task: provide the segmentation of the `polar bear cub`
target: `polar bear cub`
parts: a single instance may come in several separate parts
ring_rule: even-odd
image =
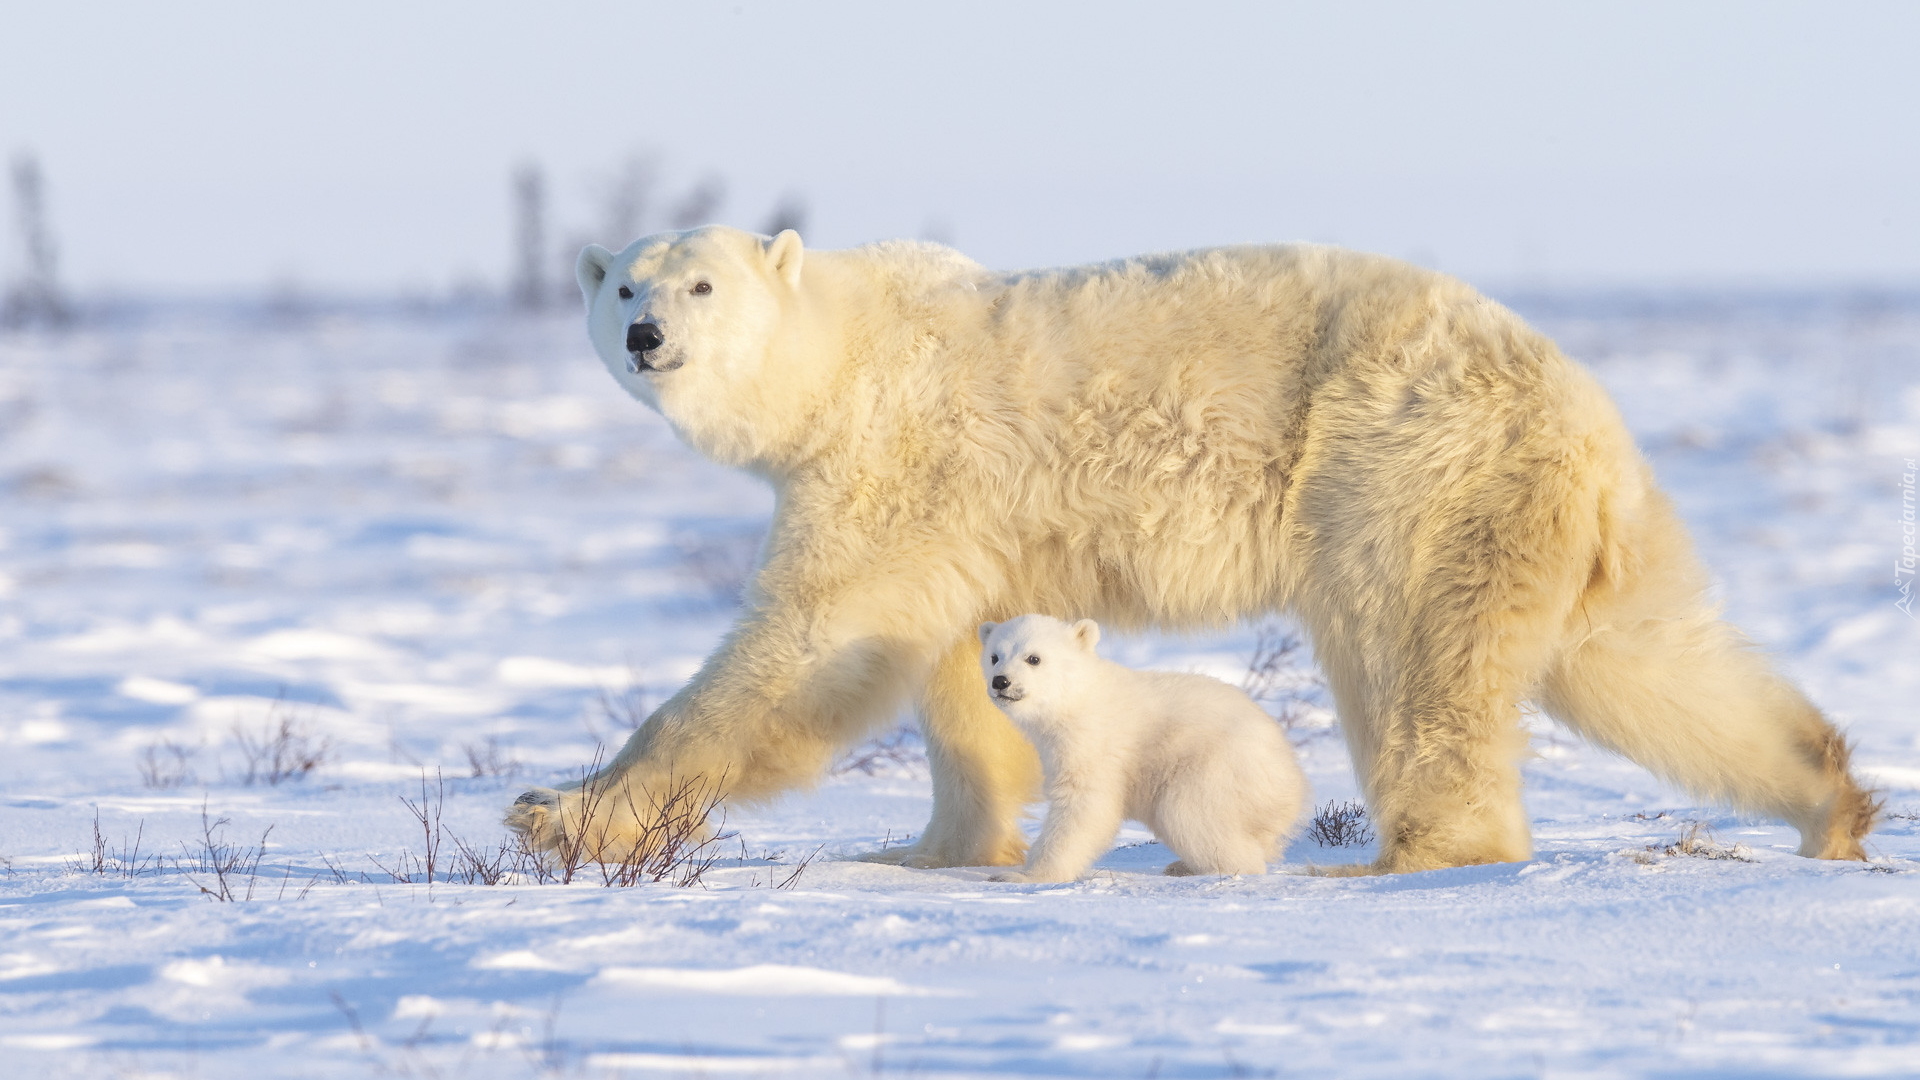
[[[1075,880],[1110,846],[1124,819],[1146,824],[1179,858],[1164,869],[1167,874],[1261,874],[1297,826],[1308,795],[1308,786],[1281,728],[1243,692],[1199,674],[1136,671],[1103,659],[1094,651],[1101,631],[1092,619],[1069,624],[1034,613],[1000,624],[980,624],[981,662],[992,700],[1033,743],[1043,764],[1049,812],[1023,867],[993,876],[992,881],[1055,882]]]

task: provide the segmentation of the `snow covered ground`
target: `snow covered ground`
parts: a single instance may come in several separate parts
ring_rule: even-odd
[[[1280,872],[1260,879],[1164,879],[1168,854],[1131,828],[1091,880],[1060,886],[991,885],[980,870],[915,871],[839,860],[909,836],[926,821],[929,782],[912,748],[727,824],[737,835],[698,887],[396,882],[427,839],[399,797],[419,798],[422,771],[443,778],[445,829],[472,846],[499,844],[499,809],[529,782],[564,777],[690,672],[723,630],[771,500],[751,480],[698,460],[599,371],[572,311],[532,320],[476,313],[171,313],[66,334],[0,336],[0,1019],[0,1071],[19,1076],[1062,1075],[1139,1076],[1914,1076],[1920,1067],[1920,624],[1894,606],[1903,459],[1920,455],[1920,303],[1910,298],[1538,295],[1514,301],[1610,385],[1720,576],[1727,606],[1858,739],[1858,760],[1897,811],[1870,840],[1876,862],[1836,866],[1794,858],[1791,830],[1695,805],[1645,774],[1538,721],[1527,787],[1539,853],[1535,862],[1375,879],[1307,877],[1308,864],[1364,860],[1372,850],[1296,843]],[[1240,677],[1256,644],[1247,628],[1215,637],[1118,640],[1118,659]],[[1320,803],[1354,796],[1345,756],[1311,687],[1289,709]],[[231,874],[232,903],[201,864],[212,841],[260,853],[256,874]],[[285,725],[281,771],[315,768],[273,785],[269,736]],[[1669,853],[1695,820],[1713,830],[1698,854]]]

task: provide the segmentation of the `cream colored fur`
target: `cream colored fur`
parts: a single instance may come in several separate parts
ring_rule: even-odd
[[[1145,823],[1179,858],[1165,869],[1166,874],[1260,874],[1297,827],[1309,788],[1277,723],[1242,692],[1215,679],[1190,673],[1136,671],[1098,657],[1099,626],[1090,619],[1072,625],[1034,613],[1001,624],[981,624],[982,668],[994,703],[1035,746],[1043,764],[1049,813],[1023,867],[993,876],[993,881],[1060,882],[1078,879],[1110,845],[1124,819]]]
[[[1532,697],[1574,729],[1706,797],[1795,824],[1806,855],[1856,859],[1875,806],[1848,775],[1846,744],[1818,712],[1706,606],[1703,574],[1682,528],[1596,382],[1513,314],[1456,281],[1392,260],[1315,246],[1238,247],[1020,275],[993,274],[942,246],[891,242],[843,251],[803,251],[799,239],[710,228],[642,239],[617,255],[590,246],[579,261],[593,341],[612,375],[708,456],[762,475],[777,491],[776,516],[744,616],[691,682],[655,712],[595,781],[647,792],[671,776],[723,776],[735,799],[763,799],[817,779],[832,756],[917,696],[933,760],[934,816],[916,844],[877,856],[919,866],[1019,863],[1025,848],[1016,821],[1041,778],[1033,752],[987,698],[976,668],[975,625],[1035,609],[1127,628],[1200,629],[1291,611],[1312,633],[1381,842],[1378,872],[1525,859],[1531,844],[1520,792],[1520,702]],[[647,797],[599,800],[608,820],[582,823],[582,792],[540,790],[523,795],[507,819],[536,845],[553,847],[562,833],[623,837]],[[627,326],[651,320],[665,334],[653,369],[628,370]]]

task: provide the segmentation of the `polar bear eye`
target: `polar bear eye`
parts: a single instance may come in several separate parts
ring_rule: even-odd
[[[1036,666],[1041,663],[1041,659],[1036,655],[1029,655],[1024,659],[1029,665]]]
[[[711,293],[712,287],[710,283],[706,281],[699,281],[693,286],[691,291],[696,295],[705,295]]]
[[[623,285],[618,288],[618,296],[623,299],[631,299],[634,295],[632,291],[628,286]]]
[[[990,657],[990,663],[997,664],[1000,662],[1000,657],[996,654],[992,654]]]

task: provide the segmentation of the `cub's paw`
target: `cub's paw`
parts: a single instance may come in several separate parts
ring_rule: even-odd
[[[1163,871],[1164,875],[1173,877],[1198,876],[1201,872],[1188,865],[1184,860],[1176,860],[1167,865]]]

